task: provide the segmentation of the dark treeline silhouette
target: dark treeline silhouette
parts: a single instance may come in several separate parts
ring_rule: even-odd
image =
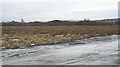
[[[58,20],[54,20],[46,22],[42,22],[38,21],[31,22],[23,23],[15,21],[7,22],[2,22],[2,26],[59,26],[66,25],[64,26],[70,25],[68,26],[75,25],[107,25],[120,24],[119,21],[120,19],[119,19],[116,21],[114,21],[110,19],[105,19],[107,20],[100,20],[92,21],[88,20],[80,21],[66,21]]]

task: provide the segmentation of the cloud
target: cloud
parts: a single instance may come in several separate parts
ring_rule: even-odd
[[[23,18],[27,21],[39,20],[44,21],[55,19],[83,19],[87,17],[88,18],[95,19],[104,18],[117,17],[117,13],[116,13],[118,8],[117,7],[118,0],[103,0],[105,1],[99,0],[3,0],[2,9],[2,15],[3,21],[9,21],[13,20],[20,21],[21,18]]]

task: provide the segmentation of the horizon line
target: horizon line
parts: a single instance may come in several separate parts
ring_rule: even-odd
[[[55,20],[66,21],[84,21],[86,19],[87,20],[94,21],[99,20],[112,19],[119,19],[120,17],[116,17],[112,18],[108,18],[98,19],[91,19],[87,18],[81,19],[59,19],[47,20],[35,20],[29,21],[25,21],[24,18],[19,19],[21,20],[22,19],[26,22],[36,22],[34,21],[43,22],[47,22]],[[18,22],[22,22],[20,21],[14,20],[10,20],[8,21],[0,21],[1,22],[11,22],[13,21]]]

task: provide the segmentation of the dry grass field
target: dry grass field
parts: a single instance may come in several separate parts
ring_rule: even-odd
[[[87,38],[95,36],[102,36],[106,35],[119,34],[118,29],[118,25],[74,25],[72,26],[3,26],[2,29],[2,49],[17,48],[22,48],[27,46],[31,46],[31,44],[40,45],[50,44],[63,43],[73,41],[79,39]]]

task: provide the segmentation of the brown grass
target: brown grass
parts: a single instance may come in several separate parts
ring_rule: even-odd
[[[12,48],[20,48],[24,46],[30,46],[30,44],[34,44],[38,45],[49,44],[62,43],[72,41],[77,39],[81,39],[95,36],[104,35],[118,34],[119,33],[118,30],[118,25],[99,25],[95,26],[79,25],[75,25],[73,26],[3,26],[2,29],[2,34],[3,32],[2,39],[2,47],[3,49]]]

